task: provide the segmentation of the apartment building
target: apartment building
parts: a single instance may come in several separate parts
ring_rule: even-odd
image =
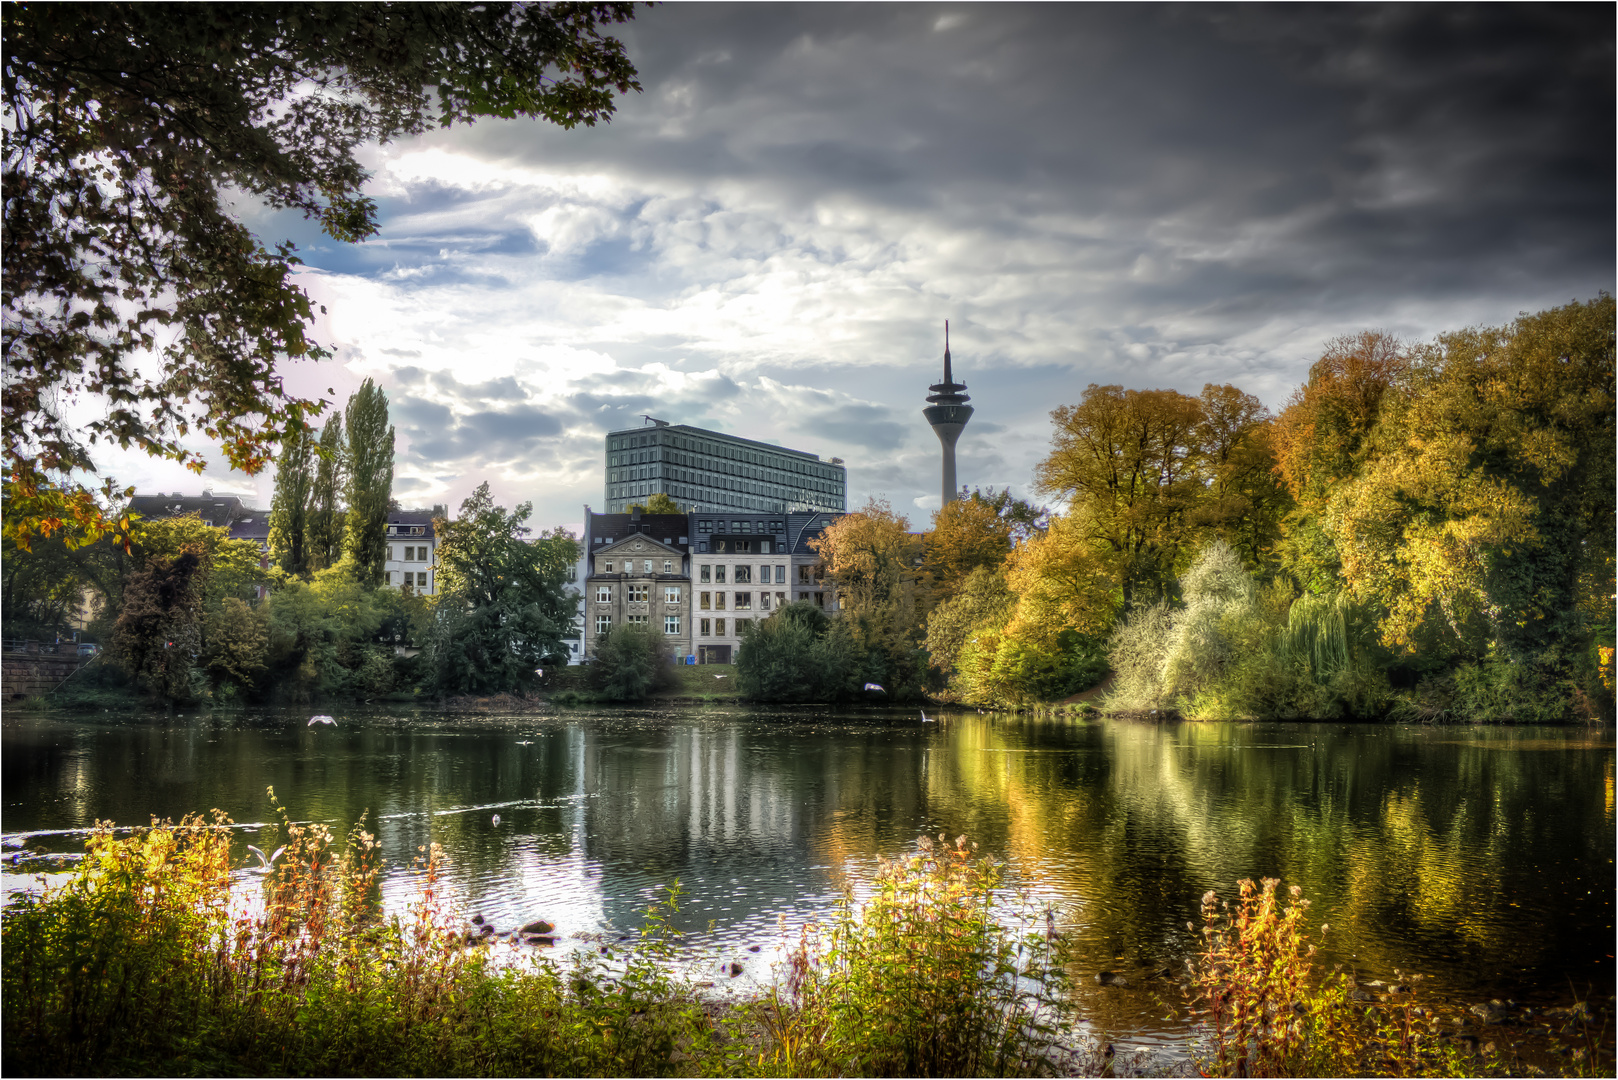
[[[841,515],[831,513],[688,515],[596,514],[585,508],[588,570],[583,600],[585,654],[593,657],[597,639],[615,626],[634,621],[660,625],[676,656],[693,663],[732,663],[748,626],[799,599],[835,611],[836,599],[822,572],[819,557],[808,544]]]
[[[435,555],[437,546],[433,523],[434,517],[447,517],[447,507],[436,504],[432,510],[390,510],[386,519],[386,550],[383,568],[385,584],[399,588],[410,587],[419,595],[434,595],[436,588]]]
[[[673,654],[682,659],[691,655],[689,525],[686,515],[594,514],[586,506],[585,539],[589,572],[585,580],[583,609],[585,657],[594,657],[598,639],[617,626],[645,623],[661,630]]]
[[[734,513],[843,512],[847,504],[847,474],[841,457],[823,461],[813,454],[709,430],[647,418],[647,426],[608,433],[605,440],[605,503],[608,513],[627,511],[628,507],[657,493],[666,494],[687,512]]]
[[[137,495],[131,496],[128,512],[148,520],[196,515],[205,526],[228,528],[230,539],[252,541],[260,550],[260,568],[268,569],[269,511],[248,506],[240,496],[204,490],[200,496],[188,496],[182,493]],[[255,586],[255,593],[261,599],[266,593],[266,587]]]

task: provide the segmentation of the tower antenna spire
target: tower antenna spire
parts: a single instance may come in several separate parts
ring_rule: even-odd
[[[953,379],[948,320],[945,320],[944,378],[942,383],[930,387],[931,393],[926,399],[930,405],[922,411],[940,441],[942,453],[942,504],[947,504],[957,498],[956,479],[955,444],[974,410],[968,403],[971,398],[965,393],[966,385],[955,383]]]

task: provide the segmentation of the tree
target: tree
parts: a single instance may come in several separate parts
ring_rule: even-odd
[[[1609,294],[1594,300],[1521,317],[1513,325],[1442,335],[1435,344],[1412,351],[1405,376],[1386,389],[1374,433],[1366,439],[1357,473],[1325,499],[1325,528],[1341,554],[1343,575],[1354,595],[1382,606],[1384,642],[1410,650],[1423,626],[1436,621],[1466,653],[1522,663],[1552,650],[1564,670],[1596,625],[1611,623],[1614,574],[1614,302]]]
[[[934,608],[927,620],[926,646],[933,666],[944,672],[952,671],[964,646],[978,630],[988,628],[997,630],[1004,627],[1016,609],[1017,598],[1007,587],[1003,573],[986,567],[979,567],[971,572],[955,595]]]
[[[124,601],[112,638],[112,655],[143,689],[172,701],[188,701],[196,695],[197,679],[193,673],[202,654],[202,596],[208,574],[206,555],[193,547],[172,558],[154,558],[133,574],[124,590]]]
[[[682,514],[683,512],[675,501],[665,493],[658,492],[652,494],[644,504],[633,504],[628,508],[631,513],[638,511],[649,514]]]
[[[1078,406],[1062,406],[1051,413],[1056,429],[1051,453],[1036,467],[1036,487],[1041,493],[1066,498],[1088,531],[1088,538],[1105,553],[1125,608],[1165,595],[1186,552],[1194,546],[1195,534],[1189,515],[1204,495],[1203,474],[1196,433],[1204,420],[1199,400],[1171,390],[1139,391],[1091,384]]]
[[[388,404],[385,393],[368,378],[349,400],[344,413],[348,447],[345,455],[347,516],[344,537],[344,550],[354,561],[361,583],[373,588],[383,583],[383,567],[386,560],[386,519],[391,499],[396,431],[389,423]]]
[[[432,663],[439,690],[454,693],[494,693],[528,689],[537,681],[537,668],[565,663],[569,652],[563,638],[570,630],[578,599],[563,589],[569,572],[579,555],[579,543],[569,534],[558,529],[534,545],[525,539],[532,504],[524,503],[511,513],[493,503],[486,481],[463,503],[455,520],[434,519],[435,534],[439,537],[437,619],[431,642]]]
[[[1203,459],[1208,488],[1194,518],[1227,542],[1251,567],[1259,566],[1279,539],[1281,522],[1293,503],[1276,467],[1269,412],[1257,398],[1231,385],[1207,384],[1199,397],[1202,418],[1196,433],[1197,448]]]
[[[282,442],[269,521],[269,550],[272,559],[283,572],[300,577],[308,575],[310,568],[308,541],[310,500],[314,482],[310,459],[313,450],[309,433],[302,429],[293,429]]]
[[[334,412],[321,434],[316,452],[317,460],[310,493],[306,525],[306,547],[308,567],[311,572],[328,568],[338,563],[343,554],[343,536],[347,517],[340,505],[346,485],[346,444],[344,439],[341,412]]]
[[[1362,464],[1387,390],[1408,371],[1409,357],[1400,340],[1377,330],[1333,339],[1310,370],[1307,382],[1295,392],[1272,425],[1271,438],[1277,469],[1296,505],[1287,518],[1283,532],[1282,561],[1302,586],[1317,593],[1331,593],[1341,585],[1341,560],[1332,538],[1324,531],[1328,502],[1341,485],[1355,476]]]
[[[283,358],[322,359],[328,354],[307,336],[314,311],[292,276],[297,260],[289,243],[266,249],[229,209],[238,192],[269,207],[302,211],[338,241],[357,241],[376,233],[376,208],[361,192],[367,176],[355,153],[363,145],[486,117],[540,117],[569,128],[610,118],[614,93],[640,89],[621,44],[601,31],[632,16],[630,4],[193,4],[184,10],[141,4],[16,4],[0,12],[4,41],[3,433],[8,507],[4,533],[26,547],[30,536],[66,528],[85,541],[112,528],[98,499],[75,478],[98,471],[91,450],[107,442],[204,468],[204,457],[181,442],[194,429],[219,443],[230,466],[252,474],[268,462],[273,443],[318,407],[286,393],[275,368]],[[66,419],[60,403],[100,395],[110,408],[82,424]],[[107,475],[100,497],[112,499],[118,482]]]
[[[867,654],[867,674],[897,696],[916,692],[925,676],[926,662],[918,647],[921,629],[917,595],[921,552],[918,538],[909,533],[909,520],[894,513],[888,503],[872,498],[860,512],[848,514],[829,525],[809,546],[818,553],[834,587],[840,612],[849,622],[853,638]]]
[[[942,603],[955,595],[974,571],[980,568],[997,568],[1011,551],[1014,540],[1023,539],[1042,528],[1045,517],[1043,511],[1022,500],[1012,498],[1008,489],[983,493],[974,489],[969,496],[946,503],[935,515],[932,530],[926,537],[923,573],[933,603]]]
[[[780,608],[768,618],[749,627],[737,652],[737,684],[742,695],[753,700],[802,702],[833,701],[850,695],[858,686],[856,679],[863,658],[844,621],[828,617],[821,608],[807,601],[800,601]]]

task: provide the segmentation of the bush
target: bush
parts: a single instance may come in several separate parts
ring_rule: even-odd
[[[1350,974],[1336,970],[1317,980],[1312,969],[1316,947],[1309,943],[1304,920],[1309,904],[1295,885],[1284,900],[1277,894],[1278,879],[1265,879],[1257,889],[1251,880],[1241,880],[1236,905],[1221,904],[1212,891],[1202,898],[1203,947],[1191,963],[1193,1015],[1199,1018],[1206,1037],[1202,1075],[1228,1077],[1357,1076],[1466,1076],[1505,1073],[1499,1058],[1467,1056],[1440,1031],[1439,1017],[1418,996],[1419,976],[1395,977],[1395,988],[1384,1001],[1365,1001]]]
[[[759,1071],[792,1075],[918,1076],[1022,1076],[1059,1071],[1064,1054],[1057,1037],[1074,1015],[1069,980],[1063,961],[1064,939],[1055,931],[1055,912],[1004,893],[998,863],[976,858],[962,836],[950,847],[923,837],[916,857],[881,864],[872,897],[862,904],[846,891],[825,934],[808,927],[792,955],[786,987],[768,992],[759,1010],[766,1040]],[[1009,925],[995,909],[1010,906]]]
[[[595,659],[590,669],[591,685],[603,699],[613,701],[640,701],[656,691],[673,686],[672,654],[664,636],[648,624],[627,624],[613,628],[598,640]]]

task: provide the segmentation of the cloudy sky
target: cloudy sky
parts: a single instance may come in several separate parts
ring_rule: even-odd
[[[881,495],[922,527],[938,504],[939,446],[920,415],[926,385],[940,377],[943,320],[951,320],[954,364],[978,411],[959,443],[961,482],[1028,493],[1032,467],[1049,444],[1049,411],[1095,383],[1198,392],[1206,382],[1233,383],[1278,409],[1330,337],[1376,327],[1413,339],[1592,296],[1615,283],[1612,7],[1263,7],[674,4],[642,11],[623,34],[645,90],[624,99],[611,125],[569,132],[539,123],[490,121],[371,152],[383,230],[366,245],[338,246],[292,218],[255,219],[266,239],[296,238],[309,265],[305,285],[331,312],[319,330],[338,362],[288,372],[294,388],[345,395],[369,375],[387,388],[399,437],[394,491],[404,504],[457,503],[484,479],[506,505],[532,500],[535,524],[572,523],[602,501],[602,435],[651,414],[847,460],[852,504]],[[133,461],[119,473],[149,489],[196,488],[197,479]],[[210,474],[204,482],[269,498],[272,479]]]

